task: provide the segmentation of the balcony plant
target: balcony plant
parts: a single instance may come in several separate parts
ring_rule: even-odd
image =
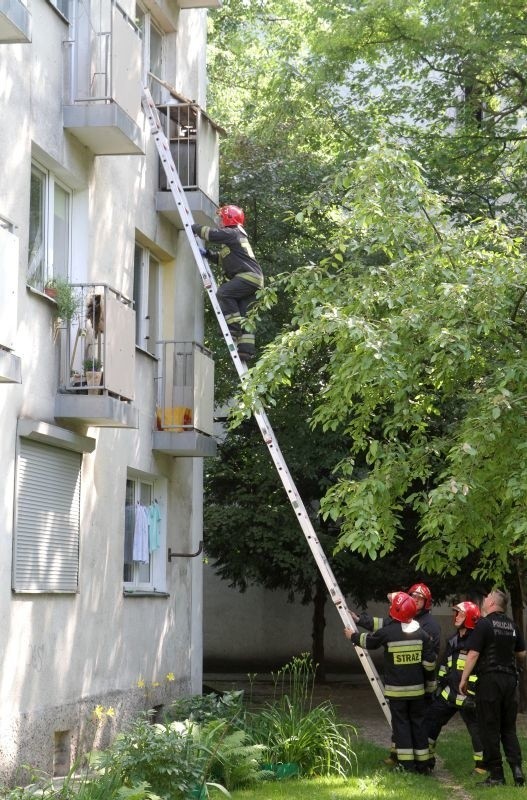
[[[85,359],[83,362],[83,368],[86,380],[86,385],[89,387],[97,387],[101,385],[102,381],[102,365],[100,360],[96,358],[91,357]],[[95,390],[88,388],[88,394],[98,394],[101,392],[97,389]]]
[[[44,289],[45,293],[56,302],[56,316],[64,322],[68,322],[72,320],[76,313],[78,308],[78,301],[74,289],[70,283],[62,278],[57,277],[46,282]]]

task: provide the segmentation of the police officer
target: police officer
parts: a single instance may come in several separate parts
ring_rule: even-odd
[[[438,671],[438,694],[427,710],[426,719],[432,765],[435,765],[435,755],[436,742],[443,727],[459,711],[471,738],[473,748],[474,770],[483,773],[483,748],[479,731],[474,696],[475,683],[477,679],[475,675],[470,675],[468,694],[464,695],[459,693],[459,683],[466,661],[468,638],[480,617],[480,610],[477,605],[469,601],[465,601],[453,606],[455,634],[448,639],[443,660]]]
[[[476,625],[468,640],[466,662],[459,685],[460,693],[467,694],[469,677],[476,667],[478,678],[476,689],[476,701],[479,729],[483,745],[484,762],[489,774],[483,785],[496,786],[505,784],[500,745],[500,741],[511,769],[515,785],[523,786],[525,781],[521,763],[522,756],[516,730],[516,721],[518,706],[516,693],[517,681],[517,667],[524,664],[526,655],[524,637],[516,624],[506,615],[507,605],[506,595],[502,591],[494,590],[484,600],[482,606],[482,618]]]
[[[350,628],[345,628],[345,635],[355,645],[370,650],[384,646],[384,693],[389,702],[392,718],[392,729],[398,762],[401,768],[410,771],[429,772],[429,755],[428,740],[425,722],[425,694],[435,690],[435,657],[430,638],[420,627],[414,617],[417,611],[415,601],[405,592],[395,592],[390,597],[389,622],[372,633],[353,632]]]

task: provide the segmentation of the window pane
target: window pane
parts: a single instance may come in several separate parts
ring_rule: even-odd
[[[39,288],[43,288],[45,281],[45,200],[46,175],[37,168],[33,166],[31,171],[30,200],[29,238],[28,259],[28,283]]]
[[[162,78],[162,46],[163,38],[161,33],[151,22],[150,29],[150,65],[149,63],[150,72],[160,78]]]
[[[124,556],[124,571],[123,578],[124,582],[131,582],[133,579],[133,539],[135,519],[135,483],[131,480],[126,480],[125,516]]]
[[[149,267],[148,295],[149,337],[146,345],[149,352],[155,355],[157,350],[157,342],[159,338],[158,309],[159,287],[159,278],[160,266],[157,260],[150,256]]]
[[[54,208],[53,231],[53,276],[68,279],[69,247],[69,210],[70,196],[61,186],[55,183],[54,186]]]
[[[142,347],[144,343],[143,340],[143,318],[144,314],[142,306],[142,282],[143,249],[136,244],[134,252],[133,294],[134,307],[136,315],[136,344]]]

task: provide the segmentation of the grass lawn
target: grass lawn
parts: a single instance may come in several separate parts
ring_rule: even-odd
[[[486,776],[472,774],[472,753],[468,733],[462,728],[446,729],[439,740],[438,753],[451,778],[448,782],[441,782],[434,776],[429,777],[400,773],[385,766],[382,761],[386,756],[386,750],[359,740],[355,748],[358,763],[353,775],[347,779],[336,778],[296,779],[278,782],[263,783],[250,789],[238,790],[231,793],[233,800],[307,800],[448,800],[478,800],[483,797],[492,800],[516,800],[527,795],[527,788],[523,790],[513,786],[510,771],[505,764],[505,775],[508,785],[491,789],[477,786]],[[527,762],[527,736],[520,734],[520,743]],[[219,800],[222,795],[211,790],[211,800]]]
[[[249,789],[235,791],[231,792],[233,800],[311,800],[446,800],[453,797],[451,789],[441,785],[434,778],[395,772],[384,766],[383,760],[386,756],[386,750],[361,741],[355,747],[358,762],[353,776],[347,779],[337,778],[297,779],[273,782],[266,782]],[[211,799],[218,800],[221,795],[217,792],[211,791]]]

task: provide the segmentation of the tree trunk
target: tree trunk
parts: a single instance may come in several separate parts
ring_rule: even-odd
[[[525,602],[524,589],[524,564],[520,561],[515,561],[511,577],[510,593],[511,599],[511,610],[513,619],[525,635],[523,620]],[[525,713],[527,709],[527,671],[525,668],[519,675],[519,709],[520,713]]]
[[[324,631],[326,626],[325,615],[325,606],[327,598],[327,589],[322,577],[319,572],[317,576],[315,593],[313,601],[313,621],[312,636],[313,644],[312,653],[314,662],[317,666],[316,678],[317,682],[324,682],[326,677],[325,668]]]

